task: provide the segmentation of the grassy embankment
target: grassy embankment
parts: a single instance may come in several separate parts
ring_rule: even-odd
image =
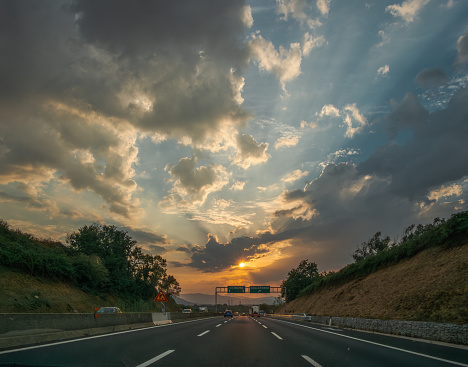
[[[468,212],[462,212],[446,221],[420,227],[405,238],[398,245],[365,260],[349,265],[337,272],[324,277],[321,281],[303,290],[300,297],[288,304],[288,312],[302,312],[315,315],[441,322],[463,324],[468,324]]]
[[[72,255],[62,243],[55,241],[38,239],[31,235],[15,230],[11,230],[3,220],[0,226],[0,290],[0,313],[42,313],[93,312],[95,307],[108,306],[116,306],[127,312],[159,312],[162,308],[162,303],[151,300],[134,299],[91,289],[86,277],[96,266],[93,258],[89,257]],[[166,305],[166,311],[177,311],[181,310],[170,297]]]

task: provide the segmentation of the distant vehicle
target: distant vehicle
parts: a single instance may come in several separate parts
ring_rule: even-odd
[[[235,311],[233,315],[235,316],[239,316],[239,312],[236,311],[236,313]]]
[[[244,312],[240,315],[242,316],[246,316],[246,313]]]
[[[199,312],[208,312],[208,307],[202,306],[200,307],[199,308]]]
[[[226,310],[224,313],[224,317],[233,317],[233,314],[231,310]]]
[[[259,316],[264,316],[265,314],[263,310],[260,310],[259,312]]]
[[[122,313],[122,311],[117,307],[101,307],[96,313],[102,314],[103,313]]]
[[[185,309],[181,312],[183,313],[190,314],[193,312],[192,309],[188,308],[190,309]]]
[[[252,305],[251,311],[252,310],[251,316],[254,317],[260,317],[260,306],[258,305]]]

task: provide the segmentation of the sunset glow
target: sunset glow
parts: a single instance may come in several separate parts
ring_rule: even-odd
[[[0,218],[13,227],[40,237],[66,241],[67,235],[93,223],[113,225],[127,232],[145,252],[167,259],[167,271],[180,282],[182,293],[212,292],[216,287],[230,285],[277,285],[304,259],[317,263],[320,272],[339,269],[352,262],[352,251],[378,231],[393,238],[401,238],[404,227],[432,222],[435,217],[448,218],[455,212],[468,209],[468,130],[467,117],[468,95],[468,1],[318,1],[276,0],[196,1],[137,1],[109,7],[88,0],[42,2],[10,1],[1,10],[4,18],[0,46],[0,81]]]

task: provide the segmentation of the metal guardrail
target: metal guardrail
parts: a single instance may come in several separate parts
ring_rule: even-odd
[[[285,318],[296,321],[309,321],[309,323],[312,319],[312,317],[310,316],[308,316],[304,313],[299,313],[295,314],[289,314],[273,315],[273,317],[281,318]]]

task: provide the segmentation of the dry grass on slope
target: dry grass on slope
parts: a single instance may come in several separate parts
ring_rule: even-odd
[[[81,290],[66,283],[49,280],[18,272],[2,269],[0,272],[0,288],[2,291],[0,294],[0,313],[18,313],[16,312],[46,313],[93,312],[94,307],[99,307],[105,305],[115,305],[116,299],[108,296],[105,300],[97,296],[87,294]]]
[[[308,296],[299,298],[288,304],[288,312],[303,312],[314,315],[405,320],[444,322],[462,324],[468,323],[468,245],[447,249],[439,247],[428,249],[409,259],[360,279],[341,285],[320,290]]]

